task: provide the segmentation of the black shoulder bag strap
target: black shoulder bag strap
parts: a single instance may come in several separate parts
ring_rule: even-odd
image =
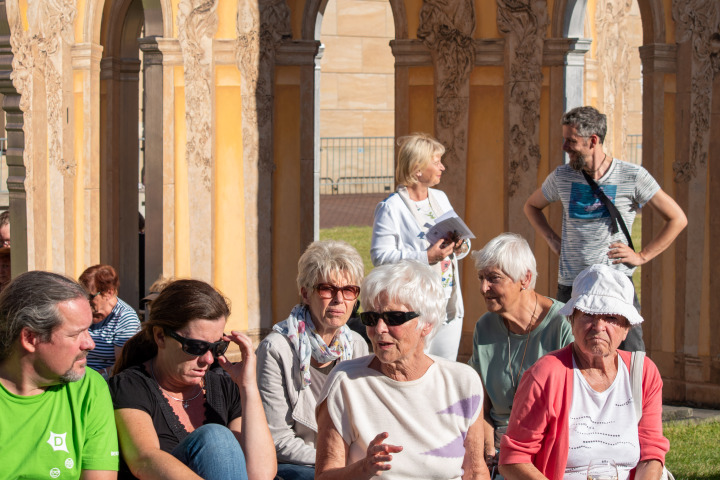
[[[625,224],[621,215],[613,203],[599,187],[598,185],[585,170],[581,170],[583,175],[593,192],[604,205],[608,211],[612,219],[611,226],[611,233],[617,233],[617,225],[619,225],[625,236],[631,249],[635,251],[631,236]]]

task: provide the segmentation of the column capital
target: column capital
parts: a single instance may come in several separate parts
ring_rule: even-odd
[[[155,36],[151,36],[147,37],[138,38],[139,48],[144,53],[143,59],[144,63],[149,66],[152,65],[162,65],[163,61],[163,55],[160,49],[158,41],[161,37]]]
[[[295,66],[315,66],[315,58],[319,51],[321,43],[316,40],[294,40],[290,41],[283,41],[277,48],[275,52],[276,65]]]
[[[677,65],[677,46],[674,44],[650,44],[641,46],[639,49],[643,72],[647,74],[654,73],[676,73]]]
[[[71,50],[72,68],[76,70],[89,70],[94,66],[98,67],[102,58],[103,46],[98,44],[90,43],[79,43],[72,46]]]
[[[543,54],[543,65],[550,66],[559,66],[563,65],[572,66],[583,66],[585,54],[589,51],[592,41],[591,39],[583,38],[547,38],[544,43]]]

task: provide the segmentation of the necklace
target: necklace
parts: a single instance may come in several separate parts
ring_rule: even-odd
[[[604,164],[607,159],[607,154],[604,154],[604,158],[600,165],[595,169],[591,170],[587,169],[585,170],[590,174],[594,174],[594,173],[599,171],[600,169]]]
[[[507,333],[508,355],[508,367],[511,379],[511,384],[514,391],[517,389],[517,384],[519,384],[519,378],[521,374],[529,341],[529,336],[530,330],[534,323],[536,310],[538,305],[538,297],[535,291],[535,303],[530,321],[525,331],[526,339],[520,366],[519,366],[516,377],[513,373],[511,361],[511,348],[509,324],[506,324]]]
[[[196,395],[191,398],[187,399],[178,398],[170,394],[170,392],[163,388],[157,380],[154,373],[153,361],[150,362],[151,375],[158,385],[162,392],[172,399],[178,401],[182,403],[183,408],[188,409],[190,402],[194,400],[200,396],[204,391],[203,385],[199,386],[200,390]]]

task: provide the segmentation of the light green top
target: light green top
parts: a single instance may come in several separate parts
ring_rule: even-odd
[[[523,373],[545,354],[563,347],[574,340],[569,322],[558,312],[564,304],[551,298],[553,303],[541,323],[528,336],[509,332],[501,317],[494,313],[487,313],[480,317],[475,327],[473,339],[473,353],[468,363],[478,372],[492,404],[490,414],[496,430],[495,445],[499,448],[500,434],[504,432],[508,424],[519,372],[521,378]],[[510,351],[510,364],[515,383],[513,388],[508,359],[508,351]],[[526,340],[528,341],[524,361],[523,356]],[[508,349],[508,337],[510,345]]]
[[[79,479],[83,470],[118,470],[119,452],[112,402],[107,384],[101,376],[90,368],[86,368],[86,374],[80,381],[49,387],[42,395],[22,396],[12,394],[0,384],[0,455],[2,462],[1,478],[55,479]]]

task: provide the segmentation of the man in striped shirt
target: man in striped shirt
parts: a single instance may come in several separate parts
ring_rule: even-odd
[[[542,186],[531,195],[524,206],[525,214],[535,229],[547,242],[551,250],[560,256],[557,300],[567,302],[571,295],[572,283],[579,272],[593,264],[607,264],[631,277],[636,267],[646,263],[667,249],[687,223],[686,216],[674,200],[662,190],[653,177],[641,166],[624,162],[607,155],[602,148],[607,129],[606,116],[592,107],[586,106],[573,109],[563,115],[562,122],[564,143],[563,148],[570,158],[569,164],[559,166],[547,177]],[[667,222],[655,237],[644,244],[641,250],[635,251],[629,246],[622,229],[617,227],[608,210],[586,181],[582,170],[590,176],[615,206],[630,232],[638,209],[647,203]],[[558,235],[550,226],[542,210],[554,201],[561,201],[563,206],[562,236]],[[632,329],[620,348],[632,351],[645,349],[640,325]]]

